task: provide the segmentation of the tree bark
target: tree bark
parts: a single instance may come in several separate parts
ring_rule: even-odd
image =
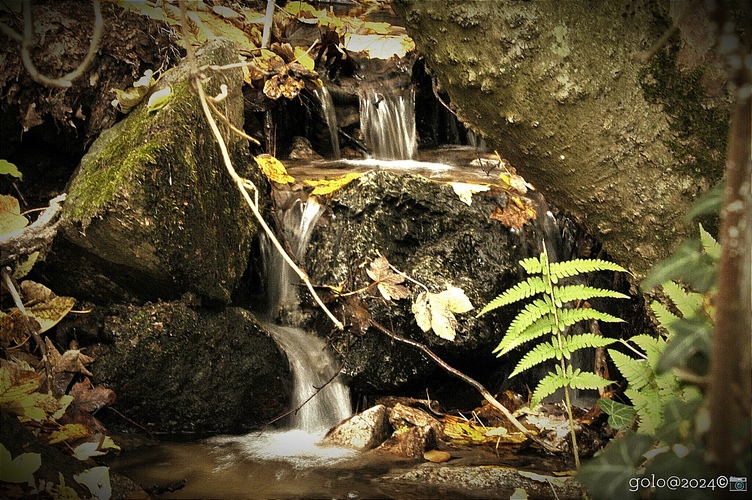
[[[728,118],[723,72],[713,51],[713,32],[702,9],[678,1],[670,13],[668,2],[537,2],[442,0],[398,0],[393,4],[405,20],[407,29],[461,119],[479,132],[558,208],[572,213],[599,237],[610,255],[640,277],[658,260],[669,255],[678,242],[697,229],[681,222],[692,201],[722,177]]]

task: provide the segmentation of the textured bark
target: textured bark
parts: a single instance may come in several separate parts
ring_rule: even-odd
[[[711,49],[713,40],[703,10],[682,2],[673,8],[688,12],[669,12],[668,2],[526,2],[449,0],[445,1],[397,0],[395,6],[404,18],[407,28],[460,118],[480,133],[555,205],[574,214],[600,237],[611,256],[641,277],[655,261],[668,255],[680,240],[694,230],[681,220],[695,198],[722,177],[728,114],[723,85],[724,76]],[[672,27],[672,15],[678,27],[652,58],[640,58]]]

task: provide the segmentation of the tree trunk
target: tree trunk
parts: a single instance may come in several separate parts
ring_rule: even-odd
[[[696,229],[684,223],[682,218],[693,201],[722,177],[729,111],[724,89],[725,75],[713,51],[712,31],[702,10],[681,2],[669,12],[668,2],[540,2],[441,0],[396,0],[395,7],[405,19],[407,29],[461,119],[479,132],[558,208],[572,213],[599,236],[609,254],[640,277],[658,260],[670,254],[680,240]],[[664,44],[656,44],[667,33]]]

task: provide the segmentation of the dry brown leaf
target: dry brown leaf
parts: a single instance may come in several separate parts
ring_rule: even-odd
[[[22,314],[19,310],[14,308],[7,314],[0,312],[0,346],[4,347],[8,347],[13,344],[21,346],[25,343],[32,334],[27,327]],[[39,326],[35,319],[30,318],[33,327],[38,328]]]
[[[502,209],[497,206],[495,210],[490,216],[491,218],[499,221],[507,227],[517,229],[521,229],[524,224],[528,221],[536,218],[536,213],[534,209],[515,197],[511,197],[509,203]]]
[[[406,279],[401,275],[392,270],[388,261],[384,256],[380,256],[373,260],[366,271],[368,275],[373,281],[377,282],[377,287],[382,295],[386,300],[399,299],[403,299],[409,297],[409,290],[404,286],[400,284]]]
[[[77,406],[80,410],[91,413],[103,407],[112,405],[116,399],[115,392],[110,389],[97,385],[95,387],[87,377],[84,380],[73,385],[69,394],[74,397]]]
[[[74,298],[68,297],[55,297],[27,308],[27,314],[39,322],[40,326],[38,333],[45,332],[55,325],[72,309],[76,302]]]
[[[453,341],[458,323],[453,313],[463,313],[473,309],[472,305],[462,289],[450,285],[446,290],[438,294],[427,292],[421,292],[412,307],[412,311],[420,328],[425,332],[432,329],[436,335],[447,340]]]
[[[437,449],[426,451],[423,455],[424,459],[433,463],[441,463],[449,461],[451,458],[451,454],[445,451],[438,450]]]

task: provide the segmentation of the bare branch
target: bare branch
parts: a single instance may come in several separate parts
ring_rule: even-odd
[[[49,206],[37,219],[34,223],[20,230],[0,235],[0,266],[5,266],[10,264],[22,255],[28,255],[50,244],[55,237],[59,221],[54,222],[61,208],[61,202],[65,200],[66,195],[62,194],[52,199]]]
[[[24,34],[21,40],[21,51],[22,61],[26,70],[34,80],[45,85],[63,88],[68,88],[72,86],[72,81],[80,77],[88,68],[96,54],[102,34],[103,28],[103,21],[100,4],[100,0],[92,0],[92,5],[95,16],[94,28],[88,51],[84,59],[75,70],[60,78],[51,78],[40,73],[31,59],[30,48],[33,42],[33,31],[31,9],[31,4],[30,0],[25,0],[23,4],[24,26]],[[7,34],[5,29],[2,31]],[[16,39],[12,35],[8,35]]]

